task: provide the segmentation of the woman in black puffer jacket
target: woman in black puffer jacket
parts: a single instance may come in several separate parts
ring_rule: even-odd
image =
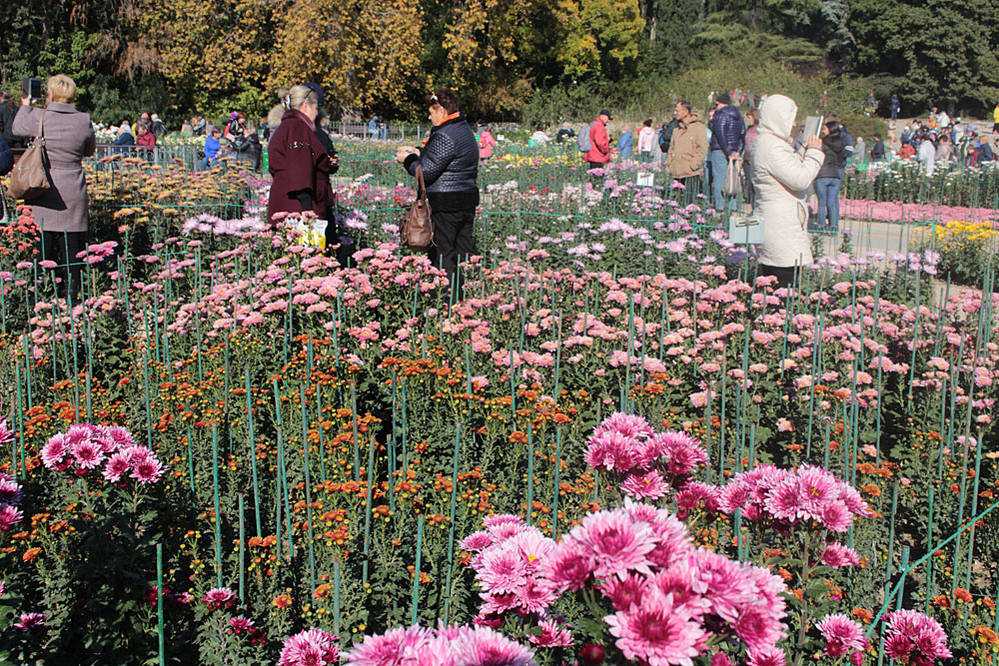
[[[841,182],[841,173],[847,157],[845,142],[841,125],[835,121],[825,123],[821,131],[822,141],[822,148],[825,155],[824,161],[815,181],[815,188],[818,200],[818,218],[817,222],[819,226],[834,232],[838,230],[839,222],[839,198]]]
[[[473,223],[479,199],[477,176],[479,160],[478,144],[471,128],[462,115],[455,95],[447,89],[441,89],[428,98],[429,116],[433,126],[423,150],[401,147],[395,156],[408,172],[415,177],[417,164],[422,167],[434,229],[434,240],[429,252],[434,265],[445,269],[452,280],[458,263],[474,253]]]

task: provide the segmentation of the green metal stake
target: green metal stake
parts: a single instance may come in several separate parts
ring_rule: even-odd
[[[413,627],[418,624],[418,615],[420,588],[420,584],[422,553],[425,517],[421,514],[418,518],[415,558],[414,575],[411,596],[411,604],[410,623]]]
[[[244,371],[244,387],[246,398],[247,440],[248,455],[251,467],[251,478],[255,518],[256,537],[263,537],[261,518],[259,487],[253,418],[252,389],[249,366]]]
[[[221,545],[221,511],[220,506],[218,444],[218,427],[213,425],[211,438],[212,448],[213,490],[214,522],[214,543],[216,578],[217,587],[222,587],[223,583]]]
[[[163,557],[162,544],[157,542],[156,546],[157,568],[157,621],[158,643],[158,652],[159,666],[165,666],[165,630],[164,617],[163,594]]]

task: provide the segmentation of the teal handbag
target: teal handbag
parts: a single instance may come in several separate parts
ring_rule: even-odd
[[[750,245],[761,244],[763,241],[763,220],[759,217],[758,213],[747,215],[733,211],[729,219],[728,235],[730,241],[737,244]]]

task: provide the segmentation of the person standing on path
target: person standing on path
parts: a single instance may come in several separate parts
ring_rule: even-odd
[[[32,215],[42,232],[40,255],[42,259],[56,261],[60,266],[61,292],[74,300],[79,293],[82,267],[75,256],[86,247],[88,227],[88,201],[87,185],[82,165],[83,158],[94,155],[96,148],[95,135],[89,114],[76,110],[74,103],[77,87],[72,78],[58,73],[47,80],[47,102],[44,109],[31,107],[29,97],[22,97],[20,106],[13,120],[12,131],[16,136],[37,137],[42,122],[50,186],[43,194],[25,202],[31,206]]]
[[[822,148],[824,155],[824,161],[817,175],[815,186],[818,202],[817,224],[834,232],[838,230],[839,222],[839,194],[843,175],[842,166],[846,163],[847,153],[841,125],[836,121],[829,121],[822,128]]]
[[[745,125],[739,110],[731,105],[731,97],[723,92],[716,99],[714,116],[710,123],[712,132],[709,157],[712,173],[711,185],[712,195],[712,203],[716,211],[723,212],[726,206],[726,199],[722,192],[728,170],[728,162],[738,159],[743,148]]]
[[[585,153],[584,158],[591,169],[604,168],[611,159],[610,155],[611,151],[607,125],[612,118],[608,110],[602,110],[590,125],[589,134],[590,149]]]
[[[705,160],[708,150],[707,132],[704,124],[693,110],[692,105],[687,100],[680,100],[675,107],[674,114],[677,124],[670,138],[666,164],[671,177],[680,183],[683,190],[685,203],[689,204],[702,189]]]
[[[815,179],[825,159],[821,140],[814,136],[807,139],[803,156],[795,151],[791,144],[797,109],[795,102],[784,95],[770,95],[761,106],[759,114],[759,137],[754,145],[752,167],[757,210],[763,222],[763,240],[759,262],[759,276],[775,276],[779,286],[787,287],[794,284],[798,268],[812,264],[813,260],[807,226],[809,213],[806,201],[806,192]]]
[[[461,112],[457,96],[450,89],[440,88],[428,98],[429,119],[433,126],[424,149],[400,147],[395,156],[410,175],[417,176],[417,166],[421,168],[429,202],[434,235],[429,251],[430,258],[434,265],[444,268],[456,289],[455,277],[459,263],[475,253],[473,229],[475,214],[479,201],[477,177],[479,164],[479,147],[471,128]]]
[[[652,126],[653,122],[651,118],[644,121],[643,126],[639,132],[638,139],[638,146],[639,158],[642,163],[647,163],[652,161],[652,154],[656,137],[656,133]]]

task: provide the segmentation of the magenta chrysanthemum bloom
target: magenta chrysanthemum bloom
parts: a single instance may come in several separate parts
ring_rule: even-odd
[[[692,564],[698,572],[698,584],[694,587],[706,596],[711,605],[711,612],[728,622],[734,624],[738,617],[739,609],[751,601],[755,592],[755,586],[742,567],[738,563],[716,553],[699,549],[692,554]]]
[[[26,613],[21,613],[17,622],[13,626],[21,631],[29,631],[42,628],[45,624],[45,614],[37,612],[30,612]]]
[[[558,544],[547,559],[543,566],[543,576],[549,580],[557,590],[561,591],[581,589],[592,573],[594,565],[594,560],[588,549],[573,541],[567,540]]]
[[[654,433],[651,426],[645,418],[639,416],[616,412],[602,421],[594,430],[594,435],[606,432],[614,432],[629,438],[638,439],[650,436]]]
[[[763,648],[765,649],[754,650],[749,652],[746,666],[786,666],[786,658],[784,652],[776,648]]]
[[[163,473],[163,469],[161,464],[154,456],[140,461],[134,465],[132,472],[130,476],[141,484],[150,484],[159,481]]]
[[[9,428],[7,419],[0,419],[0,445],[8,444],[13,441],[15,436],[13,431]]]
[[[103,477],[108,481],[113,483],[119,481],[122,476],[130,470],[130,464],[127,456],[121,453],[115,453],[108,459],[103,472]]]
[[[640,474],[635,473],[629,474],[621,485],[621,489],[626,495],[638,499],[659,499],[665,495],[669,487],[658,470],[653,470]]]
[[[826,546],[821,556],[821,561],[827,566],[839,568],[858,566],[861,560],[859,554],[854,550],[836,542],[829,542]]]
[[[100,445],[95,442],[88,439],[75,444],[71,445],[70,450],[76,466],[82,469],[91,469],[100,465],[104,459],[104,453]]]
[[[610,602],[615,611],[628,611],[632,605],[639,604],[650,579],[641,574],[633,573],[622,578],[612,577],[600,582],[599,590]]]
[[[19,523],[23,517],[21,510],[9,504],[4,504],[0,506],[0,531],[5,532],[11,530],[13,526]]]
[[[719,503],[720,493],[718,487],[705,483],[692,481],[685,484],[676,495],[677,515],[683,521],[693,510],[704,510],[710,512],[715,512],[719,510]]]
[[[847,508],[845,504],[837,500],[829,503],[823,509],[820,517],[823,526],[830,531],[840,533],[846,532],[849,528],[852,522],[852,515]]]
[[[472,552],[479,552],[493,544],[493,539],[489,532],[483,530],[474,533],[466,537],[461,541],[460,546],[462,549]]]
[[[594,575],[599,578],[614,576],[622,577],[632,570],[650,574],[648,554],[656,547],[656,541],[649,526],[645,523],[634,521],[622,510],[611,512],[606,511],[590,514],[583,519],[582,523],[570,532],[570,538],[586,547],[590,552],[594,565]]]
[[[279,666],[331,666],[339,663],[339,651],[336,644],[336,637],[325,631],[317,628],[313,628],[301,632],[287,639],[283,645],[279,661]]]
[[[525,524],[522,518],[518,516],[510,514],[497,514],[484,518],[483,523],[486,528],[493,528],[508,525],[522,526]]]
[[[694,588],[698,585],[698,571],[687,561],[680,561],[666,569],[658,572],[648,581],[655,586],[664,594],[672,596],[674,606],[684,608],[692,619],[699,620],[710,608],[710,601]]]
[[[473,628],[461,628],[453,642],[445,643],[450,649],[455,665],[468,666],[536,666],[533,651],[486,627],[477,626]]]
[[[415,656],[433,640],[433,634],[430,630],[418,627],[393,629],[381,635],[366,637],[362,643],[354,647],[347,655],[347,665],[352,666],[386,666],[403,663],[403,658]]]
[[[65,458],[68,451],[67,437],[63,434],[56,434],[51,437],[43,447],[41,453],[42,462],[45,467],[49,469],[55,469]]]
[[[244,635],[252,633],[256,628],[253,620],[244,616],[231,617],[229,621],[230,632],[236,635]]]
[[[477,580],[485,592],[491,594],[515,593],[525,584],[527,571],[525,563],[516,551],[511,548],[494,547],[483,553],[480,564],[477,568]]]
[[[235,593],[229,588],[221,587],[223,588],[213,588],[207,591],[203,597],[202,600],[208,608],[215,610],[223,608],[228,608],[235,604]]]
[[[667,459],[667,468],[670,473],[678,477],[688,476],[698,467],[705,465],[708,461],[707,453],[700,441],[685,432],[669,430],[653,438],[659,440],[662,451]]]
[[[120,426],[109,426],[105,428],[106,435],[115,443],[115,449],[126,449],[136,445],[133,437],[129,431],[125,428]]]
[[[686,666],[692,666],[692,658],[698,655],[698,644],[705,636],[704,630],[692,620],[684,608],[675,607],[671,596],[663,594],[653,587],[642,598],[641,605],[633,604],[629,610],[618,612],[605,618],[611,633],[616,639],[615,644],[627,658],[641,661],[652,666],[664,666],[672,664]]]
[[[798,495],[800,502],[800,510],[809,518],[819,518],[827,504],[838,499],[839,492],[838,481],[825,469],[807,465],[797,469],[797,479],[799,487]]]
[[[642,463],[639,451],[641,444],[637,439],[612,430],[607,430],[592,435],[589,440],[585,460],[588,465],[594,468],[610,471],[625,472],[632,470]]]
[[[825,652],[827,656],[835,658],[850,655],[855,652],[865,650],[867,642],[862,627],[856,622],[850,619],[844,614],[830,614],[815,624],[825,640]]]
[[[795,478],[791,477],[779,481],[771,490],[765,502],[766,509],[774,518],[788,522],[794,522],[805,515],[802,498],[800,492],[800,486]]]
[[[911,664],[930,665],[938,659],[948,659],[952,657],[945,633],[937,621],[921,612],[909,610],[899,610],[886,615],[887,629],[886,644],[886,652],[891,658],[901,661],[907,660]]]
[[[546,619],[539,622],[540,633],[531,635],[528,640],[534,645],[541,647],[551,648],[556,647],[569,647],[573,645],[573,639],[570,631],[553,620]]]
[[[19,503],[22,497],[22,487],[14,478],[4,473],[0,472],[0,503],[16,504]]]

